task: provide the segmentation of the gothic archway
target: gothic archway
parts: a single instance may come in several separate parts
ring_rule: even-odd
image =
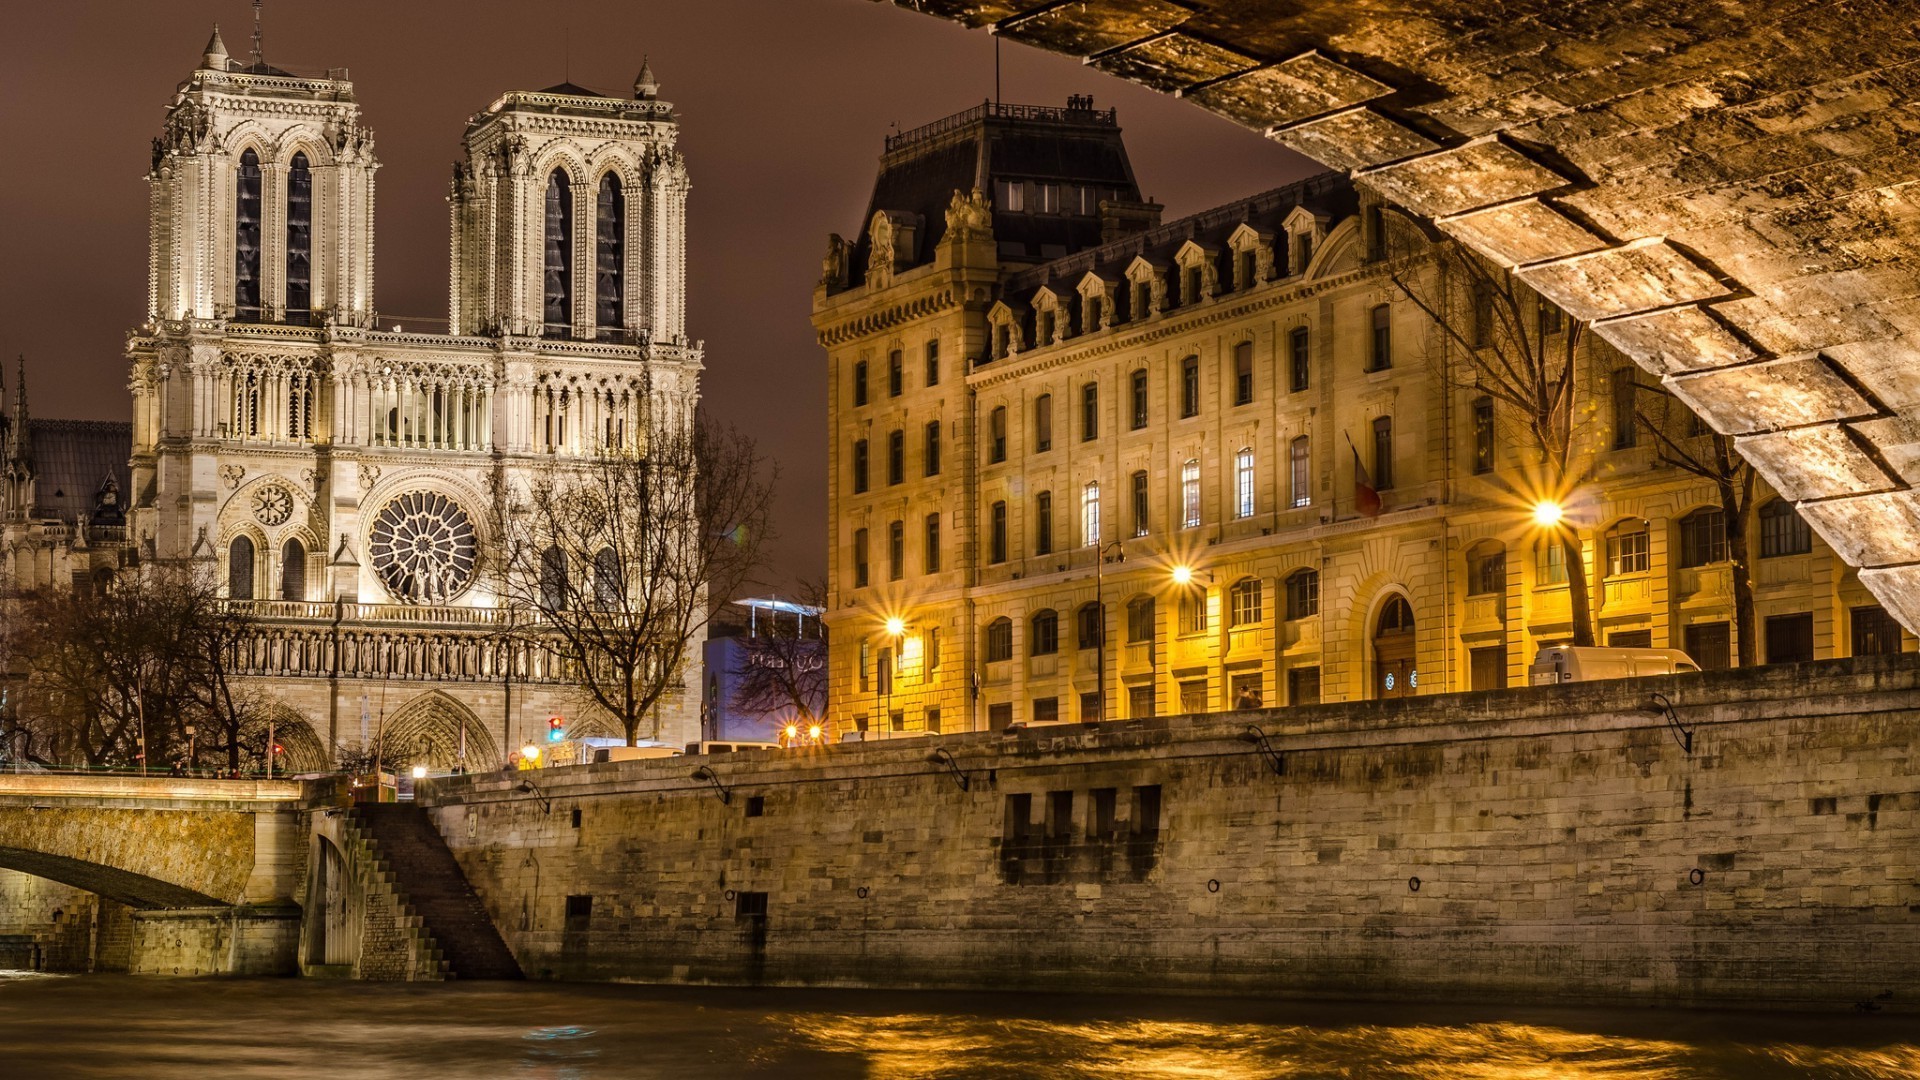
[[[1415,622],[1411,606],[1403,595],[1395,593],[1388,598],[1376,618],[1373,640],[1374,662],[1373,697],[1387,699],[1413,696],[1417,690]]]
[[[385,722],[382,741],[386,757],[383,767],[393,769],[422,764],[434,770],[493,768],[501,759],[497,744],[469,709],[442,691],[431,691],[405,704]]]

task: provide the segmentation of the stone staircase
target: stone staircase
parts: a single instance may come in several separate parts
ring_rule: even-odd
[[[350,828],[368,847],[371,871],[394,897],[396,929],[409,938],[416,932],[423,941],[393,942],[418,959],[401,978],[520,979],[523,973],[425,810],[409,804],[386,803],[356,805],[349,813]]]

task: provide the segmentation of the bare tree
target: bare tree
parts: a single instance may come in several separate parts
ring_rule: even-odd
[[[746,712],[769,714],[790,710],[803,730],[819,718],[824,709],[827,694],[826,633],[824,623],[817,617],[809,621],[799,614],[787,620],[775,615],[756,626],[744,649],[740,665],[733,673],[737,679],[731,704]],[[800,604],[823,609],[826,592],[825,582],[803,583]]]
[[[688,653],[703,637],[710,618],[710,598],[727,599],[761,568],[774,483],[752,439],[699,414],[686,427],[651,431],[640,450],[605,449],[588,459],[555,460],[539,469],[524,491],[509,492],[499,525],[502,590],[509,606],[525,609],[538,616],[522,633],[561,657],[584,697],[619,722],[630,745],[660,733],[659,707],[671,693],[684,689]]]
[[[1444,365],[1449,382],[1471,387],[1500,403],[1525,433],[1538,473],[1536,495],[1562,500],[1583,479],[1575,466],[1575,403],[1578,361],[1587,326],[1565,317],[1507,270],[1458,245],[1444,241],[1425,248],[1430,261],[1397,259],[1389,275],[1396,287],[1438,327],[1471,378],[1462,378],[1455,364]],[[1573,645],[1592,645],[1595,640],[1587,575],[1578,528],[1562,520],[1551,528],[1561,548],[1568,578]]]
[[[1757,662],[1754,595],[1748,537],[1755,508],[1756,472],[1735,447],[1733,439],[1702,425],[1694,414],[1661,389],[1633,382],[1635,423],[1653,439],[1656,456],[1665,464],[1713,483],[1720,506],[1733,595],[1737,665],[1745,668]]]

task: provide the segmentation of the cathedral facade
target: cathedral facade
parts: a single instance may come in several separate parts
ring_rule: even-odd
[[[230,601],[252,603],[264,631],[241,667],[272,686],[289,753],[316,766],[381,729],[430,767],[490,768],[562,714],[572,735],[619,735],[619,727],[581,701],[550,654],[500,634],[505,608],[495,534],[509,493],[547,464],[640,447],[650,431],[691,423],[703,363],[685,328],[685,209],[689,185],[673,111],[647,68],[625,98],[564,84],[537,92],[507,92],[469,120],[450,186],[451,271],[446,332],[383,320],[374,299],[376,153],[345,70],[305,76],[229,56],[217,30],[197,67],[178,89],[152,153],[148,312],[128,340],[133,412],[123,540],[131,560],[210,564]],[[698,737],[697,689],[663,706],[650,736],[672,743]],[[17,586],[47,585],[61,576],[52,559],[14,560]],[[688,688],[699,687],[697,654],[686,662]]]

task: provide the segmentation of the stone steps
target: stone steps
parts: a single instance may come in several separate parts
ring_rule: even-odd
[[[448,977],[467,979],[517,979],[523,975],[493,921],[423,808],[402,804],[372,804],[355,807],[351,815],[374,846],[375,867],[383,876],[390,875],[410,921],[417,920],[443,958]]]

